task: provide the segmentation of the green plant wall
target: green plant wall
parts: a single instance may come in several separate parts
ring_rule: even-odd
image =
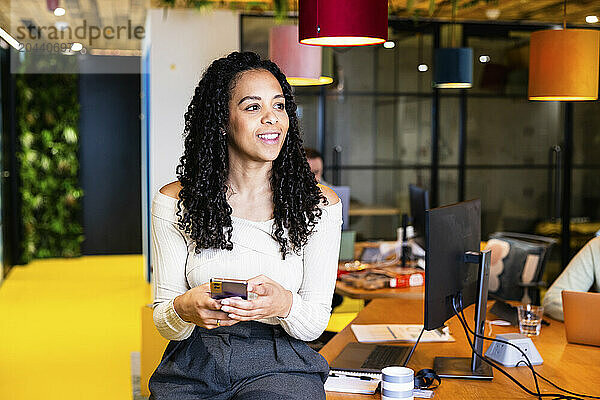
[[[79,185],[78,134],[79,108],[77,75],[21,74],[16,77],[16,95],[17,133],[19,140],[19,150],[17,155],[20,166],[20,189],[22,200],[22,220],[23,226],[22,263],[37,258],[60,257],[71,257],[80,255],[80,246],[83,239],[83,231],[81,221],[81,199],[83,194]]]

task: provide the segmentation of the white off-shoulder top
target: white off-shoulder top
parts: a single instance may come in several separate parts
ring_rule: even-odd
[[[170,340],[184,340],[190,336],[195,325],[182,320],[173,308],[173,299],[192,288],[208,282],[212,277],[242,279],[249,279],[262,274],[276,281],[293,294],[293,302],[289,315],[285,318],[270,318],[259,321],[268,324],[280,324],[288,334],[300,340],[309,341],[316,339],[325,329],[330,318],[332,296],[336,279],[342,223],[342,201],[322,207],[323,213],[300,256],[292,252],[282,259],[278,242],[270,235],[274,220],[256,222],[232,216],[232,234],[233,250],[205,249],[196,254],[194,241],[177,226],[177,200],[158,191],[153,200],[151,223],[152,242],[151,263],[153,272],[154,322],[161,335]]]

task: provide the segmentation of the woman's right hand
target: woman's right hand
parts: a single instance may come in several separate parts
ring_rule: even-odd
[[[191,289],[179,296],[175,298],[173,304],[176,312],[184,321],[193,323],[204,328],[211,329],[221,326],[230,326],[240,321],[230,319],[226,313],[220,311],[221,306],[219,301],[215,300],[210,297],[210,284],[207,283]]]

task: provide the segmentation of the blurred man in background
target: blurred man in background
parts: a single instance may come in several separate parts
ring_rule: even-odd
[[[586,292],[592,290],[595,292],[600,292],[600,237],[595,237],[584,246],[570,262],[566,268],[554,282],[545,294],[543,302],[544,312],[548,315],[560,321],[564,320],[562,297],[562,290]]]
[[[307,160],[310,166],[311,170],[315,176],[317,182],[325,186],[332,186],[323,180],[323,168],[324,170],[323,159],[321,153],[314,149],[306,147],[305,150]]]

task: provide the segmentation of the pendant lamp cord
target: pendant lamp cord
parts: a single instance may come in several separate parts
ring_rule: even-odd
[[[566,16],[567,0],[564,0],[563,7],[563,29],[566,30]]]
[[[451,4],[452,8],[452,23],[451,36],[451,40],[450,47],[456,47],[455,43],[455,39],[456,19],[456,15],[457,1],[459,0],[452,0]]]
[[[417,32],[418,42],[418,63],[421,64],[423,63],[423,36],[421,32],[419,32],[418,34]]]
[[[319,16],[319,2],[320,1],[316,0],[316,15],[317,33],[317,37],[320,37],[320,33]]]

